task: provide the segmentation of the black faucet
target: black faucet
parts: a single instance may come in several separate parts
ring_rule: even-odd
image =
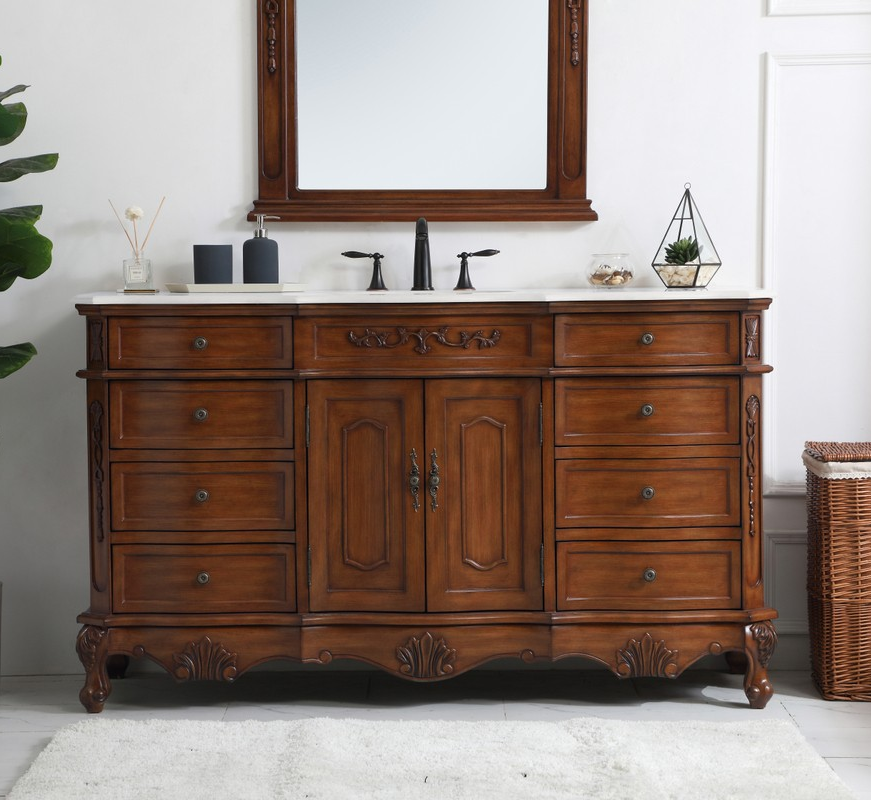
[[[430,255],[428,237],[428,228],[426,219],[422,217],[417,220],[416,226],[413,279],[412,290],[433,290],[432,281]]]

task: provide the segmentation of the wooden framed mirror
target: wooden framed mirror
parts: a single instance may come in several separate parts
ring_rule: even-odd
[[[572,221],[597,219],[586,193],[587,0],[446,0],[415,4],[402,0],[258,0],[258,129],[259,195],[249,216],[268,214],[286,221],[448,220],[459,221]]]

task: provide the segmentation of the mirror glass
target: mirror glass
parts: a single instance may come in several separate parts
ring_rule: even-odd
[[[302,190],[336,189],[543,189],[547,181],[548,0],[439,0],[432,2],[401,0],[295,0],[298,188]]]

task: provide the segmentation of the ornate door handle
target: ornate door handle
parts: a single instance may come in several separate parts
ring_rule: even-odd
[[[419,501],[420,477],[420,471],[417,462],[417,454],[414,448],[410,452],[411,466],[408,478],[410,491],[413,499],[413,511],[418,512],[420,505]]]
[[[437,453],[434,447],[431,453],[431,464],[429,474],[429,493],[431,497],[431,510],[435,512],[438,507],[437,493],[440,482],[439,468],[437,461]]]

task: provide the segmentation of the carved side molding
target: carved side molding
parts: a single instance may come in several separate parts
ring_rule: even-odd
[[[630,639],[625,648],[616,652],[617,672],[621,677],[676,677],[678,671],[677,658],[679,651],[669,649],[663,640],[655,641],[649,632],[640,640]]]
[[[745,359],[756,360],[760,359],[760,316],[746,316],[744,320],[745,347],[744,351],[745,355]]]
[[[397,647],[396,656],[400,663],[400,673],[413,678],[428,679],[443,677],[454,672],[453,663],[456,659],[457,651],[449,647],[443,638],[436,640],[429,631],[419,637],[411,637],[404,645]]]
[[[277,70],[277,64],[276,47],[277,43],[276,22],[280,11],[278,2],[275,0],[265,0],[263,7],[263,12],[266,18],[265,35],[267,47],[267,69],[270,74],[274,74]]]
[[[579,40],[580,34],[579,16],[580,6],[580,0],[567,0],[567,6],[569,10],[569,29],[568,34],[570,42],[570,62],[573,67],[578,67],[580,63],[580,44]]]
[[[229,651],[219,643],[213,643],[208,636],[204,636],[199,642],[189,642],[182,653],[173,654],[173,673],[177,680],[181,681],[202,680],[220,680],[231,682],[237,677],[237,654]]]
[[[89,363],[104,366],[106,361],[104,350],[103,327],[103,320],[98,318],[92,318],[89,323],[88,333],[89,355]]]
[[[756,493],[756,479],[758,467],[757,463],[758,457],[758,442],[757,438],[759,426],[760,402],[756,395],[751,395],[748,399],[745,406],[746,416],[746,474],[748,486],[748,530],[751,537],[756,535],[757,518],[755,501]]]
[[[367,329],[360,336],[350,330],[348,334],[349,341],[358,347],[394,349],[406,344],[413,339],[417,340],[417,345],[412,349],[423,356],[433,350],[430,339],[446,347],[468,349],[477,341],[479,349],[495,347],[501,338],[501,333],[495,329],[488,338],[481,329],[471,334],[465,331],[458,332],[458,341],[448,341],[449,327],[444,326],[432,331],[424,328],[414,331],[399,326],[395,332],[378,332]],[[396,339],[391,341],[393,335]]]
[[[103,491],[104,480],[103,459],[103,425],[104,411],[101,403],[95,400],[89,405],[89,416],[92,457],[92,476],[94,495],[93,499],[94,527],[98,543],[104,541],[104,519],[105,507]]]

